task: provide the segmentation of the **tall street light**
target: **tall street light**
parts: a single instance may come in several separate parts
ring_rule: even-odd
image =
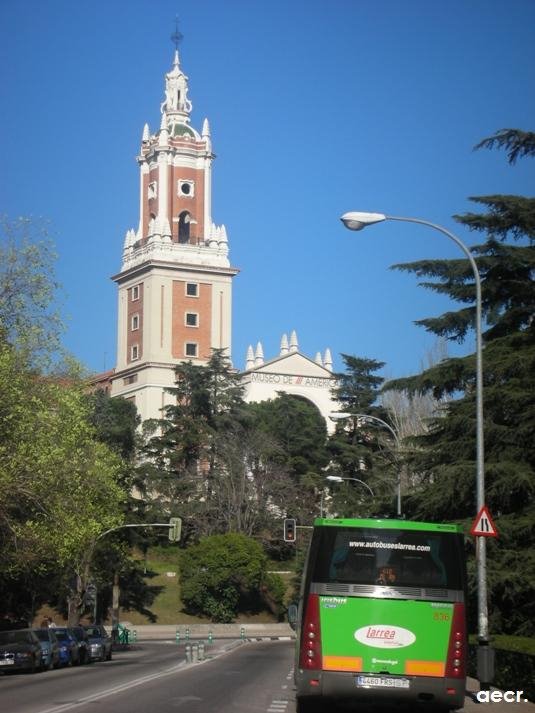
[[[382,213],[347,212],[340,219],[349,230],[358,231],[369,225],[389,220],[421,224],[432,228],[444,234],[459,246],[469,261],[473,272],[476,290],[476,322],[475,326],[476,338],[476,483],[477,515],[485,504],[484,448],[483,431],[483,377],[482,354],[482,310],[481,281],[477,265],[467,246],[455,235],[443,227],[426,220],[409,217],[401,217],[386,215]],[[478,596],[478,634],[479,648],[477,660],[478,664],[478,678],[480,683],[489,684],[492,679],[492,654],[489,645],[486,563],[486,537],[478,537],[476,541]]]
[[[374,493],[370,486],[366,483],[358,478],[337,476],[333,475],[328,475],[330,476],[326,476],[326,479],[332,482],[336,482],[351,481],[357,482],[364,486],[370,493],[372,497],[375,497]],[[320,502],[320,517],[323,517],[324,489],[322,492]]]
[[[359,422],[366,423],[370,422],[377,423],[382,427],[387,429],[392,435],[397,446],[399,442],[398,437],[392,426],[382,419],[375,416],[364,414],[356,414],[341,412],[332,412],[329,417],[333,421],[350,419],[353,418],[357,420],[357,426]],[[398,466],[397,471],[396,479],[397,499],[397,516],[401,518],[401,474]]]
[[[374,493],[372,489],[368,484],[361,480],[357,478],[351,477],[346,477],[331,475],[326,477],[326,479],[332,482],[352,481],[357,482],[364,486],[370,493],[372,497],[375,497]]]

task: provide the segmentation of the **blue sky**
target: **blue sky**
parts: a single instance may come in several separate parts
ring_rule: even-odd
[[[200,128],[205,115],[210,119],[214,149],[213,220],[228,227],[231,262],[242,270],[233,283],[233,363],[243,369],[247,345],[262,340],[266,359],[278,354],[281,333],[297,329],[301,351],[310,356],[330,346],[338,369],[342,352],[384,361],[386,377],[415,373],[436,340],[412,322],[453,308],[449,301],[419,288],[414,276],[390,271],[389,265],[425,258],[459,257],[458,248],[439,233],[413,224],[386,223],[356,234],[343,229],[338,216],[353,209],[425,218],[451,229],[469,245],[482,240],[456,224],[451,215],[471,209],[467,196],[497,193],[533,193],[534,167],[527,160],[511,168],[500,151],[471,151],[479,140],[506,126],[534,131],[535,3],[531,0],[279,0],[127,1],[7,0],[0,3],[0,51],[2,74],[0,213],[41,216],[51,220],[58,256],[57,272],[64,289],[63,310],[68,326],[64,345],[93,372],[114,366],[116,343],[116,288],[109,278],[119,270],[124,233],[138,222],[138,169],[135,161],[144,123],[158,129],[165,74],[172,65],[174,17],[177,13],[184,38],[180,48],[182,69],[189,75],[194,127]],[[451,348],[451,354],[474,350],[472,337],[466,345]]]

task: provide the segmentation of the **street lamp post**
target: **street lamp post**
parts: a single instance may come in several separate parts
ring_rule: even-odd
[[[476,486],[477,514],[485,504],[484,448],[483,431],[483,377],[482,354],[482,308],[481,281],[477,265],[467,246],[455,235],[443,227],[426,220],[409,217],[390,216],[381,213],[349,212],[340,217],[343,223],[349,230],[358,231],[369,225],[389,220],[421,224],[432,228],[442,233],[455,242],[469,260],[473,273],[476,291],[476,321],[475,325],[476,339]],[[479,644],[478,659],[478,678],[482,686],[487,686],[493,679],[493,656],[489,644],[486,562],[486,537],[478,537],[476,543],[478,595],[478,638]]]
[[[358,478],[350,477],[345,477],[339,476],[331,475],[326,477],[326,479],[332,482],[352,481],[357,482],[364,486],[368,490],[372,497],[375,497],[374,492],[370,486],[366,483]]]
[[[341,412],[332,412],[329,417],[333,421],[353,418],[364,423],[369,422],[374,422],[387,429],[392,435],[397,446],[399,442],[398,436],[392,426],[382,419],[375,416],[364,414],[356,414]],[[396,481],[396,490],[397,506],[396,510],[397,517],[401,517],[402,513],[401,506],[401,474],[398,466],[397,470]]]

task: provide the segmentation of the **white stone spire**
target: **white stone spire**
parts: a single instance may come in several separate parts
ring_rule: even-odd
[[[261,342],[258,342],[256,347],[255,356],[255,366],[260,366],[264,364],[264,357],[263,348]]]
[[[321,366],[323,366],[323,363],[321,353],[318,351],[316,354],[315,359],[315,363]]]
[[[185,123],[189,122],[189,115],[192,109],[192,102],[187,98],[188,86],[188,77],[181,71],[178,50],[175,50],[173,65],[172,70],[165,75],[165,99],[161,106],[162,113],[167,113],[168,117],[172,118],[172,123]]]
[[[246,356],[246,362],[245,369],[248,370],[253,368],[255,364],[255,360],[254,353],[252,345],[249,345]]]
[[[292,330],[290,338],[290,342],[289,351],[292,352],[297,352],[299,348],[298,342],[297,335],[295,330]]]
[[[333,363],[330,349],[328,347],[325,351],[323,361],[323,365],[327,370],[332,371]]]
[[[168,140],[169,136],[167,122],[167,116],[165,112],[163,112],[161,122],[159,136],[159,146],[168,146]]]
[[[220,229],[220,233],[218,245],[219,249],[226,254],[228,253],[228,240],[226,228],[223,223]]]
[[[148,123],[145,123],[143,130],[142,139],[142,143],[147,143],[150,139],[150,132]]]
[[[280,356],[282,356],[288,353],[289,349],[288,342],[288,338],[286,333],[285,332],[282,336],[280,346]]]

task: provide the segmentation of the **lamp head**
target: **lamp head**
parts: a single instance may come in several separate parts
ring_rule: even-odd
[[[339,476],[331,475],[327,476],[326,475],[326,479],[332,482],[343,482],[343,478]]]
[[[342,412],[331,412],[329,415],[330,420],[335,421],[345,420],[353,417],[353,414]]]
[[[340,218],[346,228],[355,231],[361,230],[369,225],[386,220],[387,216],[381,213],[353,212],[347,212]]]

